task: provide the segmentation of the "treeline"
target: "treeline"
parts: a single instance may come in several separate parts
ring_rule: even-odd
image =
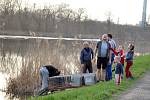
[[[115,24],[111,18],[111,14],[106,15],[106,21],[102,22],[101,21],[91,20],[88,16],[85,9],[81,8],[75,10],[70,8],[69,5],[65,4],[55,5],[44,6],[43,8],[38,8],[36,4],[32,4],[34,5],[29,7],[23,5],[22,0],[0,0],[0,34],[19,35],[29,35],[31,31],[32,32],[39,33],[38,35],[47,36],[56,36],[73,37],[78,36],[82,38],[97,38],[101,34],[108,33],[112,33],[114,37],[119,43],[123,44],[127,44],[127,42],[131,41],[135,43],[139,48],[144,45],[141,44],[146,44],[146,47],[150,47],[149,46],[150,27],[143,29],[137,26]],[[150,51],[148,49],[145,51]],[[144,51],[140,49],[139,51]]]
[[[88,15],[86,13],[85,9],[81,8],[80,8],[76,10],[70,9],[68,4],[52,5],[46,6],[42,8],[37,8],[35,4],[33,6],[29,7],[24,7],[21,0],[1,0],[0,7],[0,26],[1,30],[5,30],[26,31],[43,32],[60,33],[80,33],[78,34],[86,33],[95,33],[100,32],[99,26],[101,26],[98,24],[102,24],[102,23],[88,19]],[[102,28],[106,30],[108,29],[104,28]]]
[[[87,34],[106,33],[110,32],[115,33],[125,32],[126,30],[124,29],[133,30],[138,30],[142,31],[139,28],[135,27],[130,27],[126,25],[123,26],[121,25],[114,24],[111,18],[111,12],[108,12],[108,15],[106,15],[106,21],[102,22],[94,20],[89,19],[85,9],[83,8],[81,8],[74,10],[69,7],[70,6],[66,4],[54,5],[45,6],[42,8],[38,8],[36,4],[33,4],[33,6],[27,7],[22,3],[24,1],[20,0],[0,0],[0,29],[2,30],[13,31],[31,31],[38,32],[57,33],[65,33],[72,34],[70,33],[77,34]]]

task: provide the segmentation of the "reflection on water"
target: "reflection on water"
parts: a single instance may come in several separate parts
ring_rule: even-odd
[[[67,74],[80,73],[80,66],[79,57],[80,51],[82,47],[82,42],[84,41],[76,41],[56,40],[50,40],[32,39],[0,39],[0,62],[1,68],[0,66],[0,71],[10,75],[12,79],[11,81],[10,79],[8,85],[10,90],[8,91],[11,93],[18,93],[21,95],[27,95],[32,94],[37,85],[39,73],[39,67],[43,65],[51,64],[55,66],[60,70],[61,70],[61,74]]]
[[[0,70],[5,72],[12,73],[18,73],[18,70],[22,67],[31,66],[38,67],[36,66],[41,66],[47,64],[52,64],[61,70],[62,70],[63,73],[70,74],[75,73],[74,70],[78,69],[79,65],[79,59],[80,51],[82,48],[82,42],[84,41],[79,41],[79,39],[65,38],[60,39],[56,38],[55,39],[48,37],[30,37],[24,36],[20,37],[16,36],[1,36],[0,43],[0,48],[1,46],[0,53],[0,62],[1,60],[0,66],[1,64]],[[95,40],[97,39],[93,40],[91,41],[97,41]],[[28,38],[29,39],[24,39],[24,38]],[[8,38],[10,39],[6,39],[6,37]],[[87,39],[83,39],[81,40],[85,40]],[[94,44],[90,45],[93,46],[93,45]],[[2,38],[5,37],[4,39]],[[40,40],[43,39],[45,40]],[[70,40],[72,41],[67,41]],[[69,67],[70,65],[70,69]]]
[[[1,72],[8,73],[14,73],[12,75],[16,76],[16,75],[20,74],[18,73],[22,65],[22,57],[14,53],[13,54],[5,53],[5,56],[0,55],[0,60],[1,62],[0,63],[1,67],[0,68]]]

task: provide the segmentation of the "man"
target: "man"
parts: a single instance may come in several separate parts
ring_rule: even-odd
[[[103,34],[105,35],[102,35],[102,40],[98,42],[96,48],[95,53],[95,57],[97,54],[97,71],[96,75],[97,77],[97,81],[101,81],[99,80],[104,81],[105,81],[106,72],[106,68],[109,62],[110,64],[111,62],[111,55],[110,51],[111,53],[110,46],[110,45],[108,41],[108,38],[107,34]]]
[[[58,69],[57,69],[51,65],[44,65],[46,66],[42,66],[40,69],[40,78],[42,85],[42,86],[39,92],[38,91],[38,95],[42,95],[44,93],[48,91],[48,78],[54,76],[56,76],[60,74],[60,70],[59,72]]]
[[[84,46],[82,50],[80,56],[80,60],[83,71],[82,69],[83,74],[84,73],[86,73],[87,69],[89,73],[92,73],[93,72],[92,65],[92,61],[94,53],[93,52],[92,48],[89,47],[89,43],[88,42],[84,42],[83,45]]]
[[[112,80],[112,66],[114,59],[115,55],[111,50],[111,63],[109,64],[108,65],[106,69],[106,79],[107,81]],[[112,39],[112,35],[111,34],[107,34],[108,36],[108,41],[110,44],[112,49],[115,50],[116,48],[116,42]]]

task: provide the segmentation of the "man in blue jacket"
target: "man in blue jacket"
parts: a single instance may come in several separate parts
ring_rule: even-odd
[[[83,71],[82,69],[83,74],[84,73],[86,73],[87,69],[89,73],[92,73],[93,72],[92,65],[92,61],[94,54],[92,48],[89,47],[89,43],[87,41],[83,43],[84,48],[82,50],[80,56],[80,60]]]

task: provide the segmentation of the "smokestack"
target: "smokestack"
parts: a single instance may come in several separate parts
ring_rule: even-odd
[[[142,19],[142,23],[141,24],[143,28],[146,26],[146,12],[147,4],[147,0],[144,0],[143,4],[143,8]]]

